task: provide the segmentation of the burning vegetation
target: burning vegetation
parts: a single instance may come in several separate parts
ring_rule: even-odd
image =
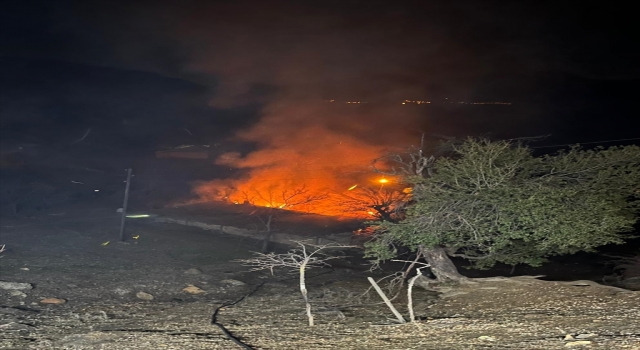
[[[217,180],[201,183],[196,186],[195,191],[203,201],[213,200],[242,205],[251,205],[261,207],[287,210],[339,217],[384,220],[396,222],[401,218],[401,209],[410,197],[410,189],[396,180],[382,177],[370,171],[368,174],[362,174],[358,182],[348,187],[344,185],[349,180],[330,178],[323,181],[319,179],[309,178],[309,182],[305,182],[303,177],[299,182],[296,177],[282,181],[278,181],[274,178],[249,177],[239,180]],[[359,179],[350,179],[352,184]]]
[[[371,219],[395,217],[394,211],[409,196],[400,180],[374,171],[372,162],[390,151],[388,146],[401,147],[405,135],[385,123],[389,120],[377,117],[386,110],[368,109],[336,109],[325,104],[315,104],[307,102],[279,102],[270,103],[263,111],[263,116],[257,124],[236,134],[236,139],[256,145],[256,149],[246,154],[231,152],[220,155],[214,163],[245,171],[245,177],[229,179],[217,179],[196,184],[194,191],[201,201],[222,201],[340,217]],[[378,135],[381,128],[395,130],[383,135]]]

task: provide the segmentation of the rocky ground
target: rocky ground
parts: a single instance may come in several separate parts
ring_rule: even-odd
[[[61,212],[37,218],[1,219],[1,242],[8,248],[0,257],[0,323],[0,349],[369,349],[640,349],[640,293],[602,286],[591,281],[551,282],[528,277],[475,279],[473,283],[437,294],[416,289],[414,299],[417,322],[398,324],[389,310],[371,289],[365,277],[381,278],[390,272],[371,273],[356,259],[337,260],[335,268],[311,270],[308,282],[316,326],[308,326],[295,274],[252,272],[233,260],[252,256],[250,251],[258,249],[259,243],[173,225],[132,221],[128,226],[128,243],[118,243],[117,223],[112,210],[93,210],[84,214]],[[406,298],[403,293],[392,301],[407,319]],[[220,326],[229,331],[231,336],[225,334]]]

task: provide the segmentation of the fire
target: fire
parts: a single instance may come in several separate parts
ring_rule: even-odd
[[[242,158],[237,155],[226,155],[218,159],[218,163],[249,169],[248,176],[242,179],[216,180],[200,184],[195,190],[203,198],[226,201],[237,204],[244,204],[326,215],[346,217],[371,218],[376,213],[354,204],[354,200],[367,193],[362,199],[363,203],[369,200],[368,193],[377,193],[381,184],[386,186],[392,183],[389,178],[377,178],[371,167],[371,160],[378,156],[375,148],[367,150],[353,140],[344,139],[331,147],[323,146],[303,157],[318,160],[314,162],[303,162],[299,154],[278,150],[260,150]],[[320,162],[327,155],[318,155],[320,149],[329,154],[328,158],[337,160],[333,162]],[[361,156],[347,158],[336,156],[345,153],[358,154]],[[349,204],[343,207],[346,197]],[[293,158],[296,162],[285,161]]]
[[[341,217],[366,219],[379,218],[382,213],[377,210],[385,210],[390,212],[410,198],[411,193],[400,183],[387,178],[381,179],[371,178],[371,174],[355,174],[360,177],[370,179],[359,179],[365,183],[378,183],[382,186],[365,186],[353,185],[346,189],[338,190],[342,185],[341,181],[335,177],[319,178],[306,178],[311,186],[306,186],[303,178],[300,183],[289,181],[291,187],[285,187],[276,182],[268,181],[261,183],[258,177],[240,180],[208,182],[199,186],[197,190],[201,195],[207,192],[213,193],[217,190],[231,190],[222,199],[237,204],[247,204],[258,206]],[[220,200],[221,197],[213,195],[208,198]]]
[[[361,123],[363,116],[334,115],[331,110],[321,110],[303,105],[285,105],[271,104],[262,120],[251,128],[238,133],[238,138],[258,145],[257,150],[244,155],[239,153],[226,153],[217,157],[216,164],[245,170],[246,176],[238,179],[222,179],[201,183],[193,191],[204,200],[223,200],[235,203],[336,216],[355,216],[365,218],[372,216],[366,210],[350,211],[341,206],[345,196],[356,198],[370,187],[380,191],[380,185],[391,186],[391,181],[386,177],[382,178],[373,171],[372,162],[389,151],[384,142],[375,142],[376,136],[368,130],[376,127],[375,123]]]

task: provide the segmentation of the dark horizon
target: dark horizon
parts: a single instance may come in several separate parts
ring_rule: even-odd
[[[230,138],[234,131],[248,126],[260,117],[261,103],[229,108],[216,108],[208,105],[208,99],[214,88],[177,78],[172,78],[148,72],[57,61],[4,57],[0,57],[1,71],[0,91],[2,118],[0,122],[5,140],[29,142],[16,134],[33,132],[47,140],[54,136],[47,133],[66,134],[64,138],[80,135],[90,127],[95,132],[101,129],[117,134],[130,133],[147,148],[166,146],[180,142],[181,137],[170,137],[177,130],[192,127],[207,140]],[[434,121],[442,121],[432,133],[475,136],[504,131],[502,124],[514,124],[509,120],[500,121],[500,112],[493,117],[485,115],[488,108],[497,107],[496,111],[517,110],[530,115],[523,118],[527,125],[515,126],[507,137],[520,137],[552,135],[552,143],[574,143],[638,137],[633,127],[636,123],[634,116],[639,114],[640,108],[635,102],[634,95],[640,88],[640,80],[603,81],[567,76],[562,83],[548,89],[543,87],[529,95],[506,97],[479,97],[471,102],[503,101],[513,104],[509,106],[460,105],[441,98],[423,95],[420,99],[431,100],[431,105],[400,105],[404,99],[371,101],[360,106],[351,105],[350,108],[374,108],[378,105],[396,105],[406,110],[430,108],[440,109]],[[466,125],[448,125],[446,120],[464,107],[473,109],[480,121],[468,116],[462,120]],[[354,100],[347,97],[335,102],[336,106]],[[327,101],[319,96],[314,102]],[[537,117],[546,123],[534,122]],[[604,118],[605,122],[598,122],[598,118]],[[166,142],[162,142],[162,137],[168,137]]]
[[[1,132],[6,135],[30,129],[51,139],[81,136],[88,128],[110,134],[104,138],[120,139],[129,146],[152,148],[179,143],[230,140],[256,128],[297,124],[300,133],[319,128],[347,136],[365,137],[383,130],[389,135],[375,142],[388,146],[412,143],[416,132],[521,137],[552,134],[552,143],[569,143],[640,137],[635,130],[639,110],[635,100],[640,91],[640,49],[632,43],[640,41],[631,10],[620,7],[575,6],[548,1],[526,1],[514,3],[468,1],[400,3],[346,1],[268,2],[248,0],[231,3],[193,0],[178,4],[170,1],[144,2],[79,2],[70,0],[53,3],[47,1],[3,3],[0,17],[0,100]],[[327,99],[394,102],[427,99],[442,101],[446,98],[456,101],[509,101],[518,115],[507,113],[447,116],[447,110],[434,114],[399,112],[384,107],[372,112],[331,115],[312,102]],[[199,130],[197,140],[178,134],[185,128]],[[269,143],[272,136],[264,134],[251,142]],[[308,115],[304,123],[295,115]]]

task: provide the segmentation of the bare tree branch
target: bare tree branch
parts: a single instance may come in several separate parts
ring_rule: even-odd
[[[314,326],[314,320],[308,296],[306,285],[305,274],[306,270],[312,267],[318,267],[331,266],[326,262],[339,257],[322,254],[322,250],[341,248],[353,248],[353,246],[334,244],[317,245],[296,241],[300,248],[291,250],[286,253],[281,254],[271,253],[254,253],[256,257],[249,259],[242,259],[236,260],[246,266],[251,267],[250,271],[268,270],[273,274],[275,268],[285,268],[298,271],[299,277],[300,290],[305,302],[309,326]]]

